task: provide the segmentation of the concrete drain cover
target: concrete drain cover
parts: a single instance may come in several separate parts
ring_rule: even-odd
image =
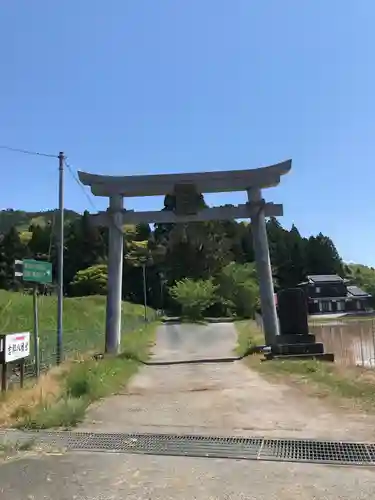
[[[136,433],[132,434],[118,433],[101,433],[58,431],[0,431],[0,441],[16,441],[20,442],[32,440],[37,444],[77,451],[117,452],[157,455],[182,456],[277,461],[301,462],[326,464],[375,466],[375,444],[295,439],[267,439],[262,437],[250,438],[191,435],[157,434]]]

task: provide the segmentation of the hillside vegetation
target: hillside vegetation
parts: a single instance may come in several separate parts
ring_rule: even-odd
[[[63,346],[65,354],[85,353],[92,350],[98,350],[102,352],[104,348],[104,334],[106,299],[102,296],[68,298],[64,299],[64,310],[63,321],[64,327]],[[32,332],[33,326],[32,296],[19,293],[0,290],[0,333],[6,333],[28,331]],[[57,297],[39,296],[39,322],[40,346],[42,353],[42,361],[53,362],[56,349],[56,329]],[[141,306],[124,302],[122,309],[122,325],[123,337],[143,325],[143,307]]]
[[[347,277],[350,278],[362,288],[372,295],[373,299],[373,307],[375,307],[375,270],[374,268],[359,264],[350,264],[345,267]]]
[[[0,233],[7,233],[10,229],[14,227],[20,232],[28,231],[29,227],[38,225],[44,227],[50,224],[54,224],[58,210],[49,210],[38,212],[29,212],[21,210],[5,209],[7,210],[0,210]],[[65,210],[64,213],[65,224],[68,224],[81,216],[76,212],[71,210]]]
[[[44,428],[57,427],[70,428],[82,420],[88,407],[93,401],[115,392],[124,386],[141,365],[139,361],[148,359],[154,340],[156,322],[145,323],[143,317],[143,307],[123,302],[123,318],[121,356],[111,356],[96,360],[92,356],[92,351],[104,352],[105,297],[99,296],[68,298],[64,300],[64,326],[63,343],[66,360],[61,365],[43,373],[38,381],[27,378],[25,388],[20,390],[17,384],[0,398],[0,426],[7,427],[12,426],[32,428]],[[32,331],[32,297],[21,293],[0,291],[0,332]],[[56,322],[56,299],[52,297],[41,297],[39,310],[40,328],[40,343],[42,351],[42,361],[51,367],[55,364]],[[148,318],[153,318],[151,309]]]
[[[144,301],[143,278],[143,268],[146,267],[146,292],[147,302],[151,307],[165,310],[174,315],[186,314],[183,307],[188,296],[190,306],[189,311],[197,315],[251,317],[259,303],[257,277],[254,267],[254,255],[251,224],[237,221],[213,221],[209,222],[181,224],[156,224],[152,230],[148,224],[124,225],[123,300],[140,304]],[[345,276],[349,269],[343,262],[332,240],[321,233],[304,238],[294,225],[289,229],[284,229],[278,220],[272,218],[267,221],[267,227],[275,289],[293,286],[305,279],[307,274],[329,274],[336,273]],[[108,233],[107,228],[92,227],[88,211],[81,216],[72,212],[66,219],[64,249],[64,293],[68,296],[106,295],[107,291],[107,273]],[[25,229],[25,213],[9,210],[2,213],[3,219],[14,225],[0,235],[0,289],[19,290],[24,287],[22,281],[14,277],[14,259],[34,258],[52,261],[54,277],[57,265],[56,234],[55,227],[50,222],[52,211],[33,215],[27,222],[33,222]],[[164,202],[164,210],[175,210],[176,198],[168,195]],[[202,195],[197,200],[199,207],[207,206]],[[196,308],[195,304],[202,300],[203,307]]]

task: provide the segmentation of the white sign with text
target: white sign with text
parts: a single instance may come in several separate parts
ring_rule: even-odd
[[[24,332],[20,333],[9,334],[5,336],[5,355],[4,357],[5,363],[10,363],[29,356],[30,354],[30,332]]]

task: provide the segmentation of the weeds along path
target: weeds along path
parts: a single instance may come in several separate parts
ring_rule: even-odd
[[[146,366],[141,369],[122,393],[106,399],[90,408],[81,429],[94,431],[191,433],[252,436],[313,438],[361,441],[366,440],[375,440],[375,418],[364,413],[354,412],[334,407],[317,398],[310,397],[294,387],[267,381],[240,361],[225,363],[183,364],[164,366]],[[196,360],[203,358],[218,358],[232,356],[237,340],[237,333],[233,324],[220,323],[208,325],[166,325],[159,327],[152,361]]]

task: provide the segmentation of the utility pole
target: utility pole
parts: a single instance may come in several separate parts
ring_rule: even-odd
[[[163,271],[161,271],[159,272],[160,284],[160,310],[162,315],[164,315],[164,289],[166,282],[165,275]]]
[[[57,273],[58,277],[57,300],[57,346],[56,359],[57,365],[61,363],[63,355],[62,339],[63,331],[63,284],[64,262],[64,162],[65,158],[63,152],[60,152],[58,157],[59,159],[59,204],[58,243],[57,262],[58,266]]]
[[[38,284],[33,282],[33,306],[34,328],[33,332],[34,336],[35,366],[35,370],[36,378],[38,379],[40,375],[40,357],[39,336],[39,332],[38,309]]]
[[[148,319],[147,314],[147,293],[146,274],[146,262],[145,260],[142,264],[143,278],[143,284],[144,304],[144,320],[146,323]]]

